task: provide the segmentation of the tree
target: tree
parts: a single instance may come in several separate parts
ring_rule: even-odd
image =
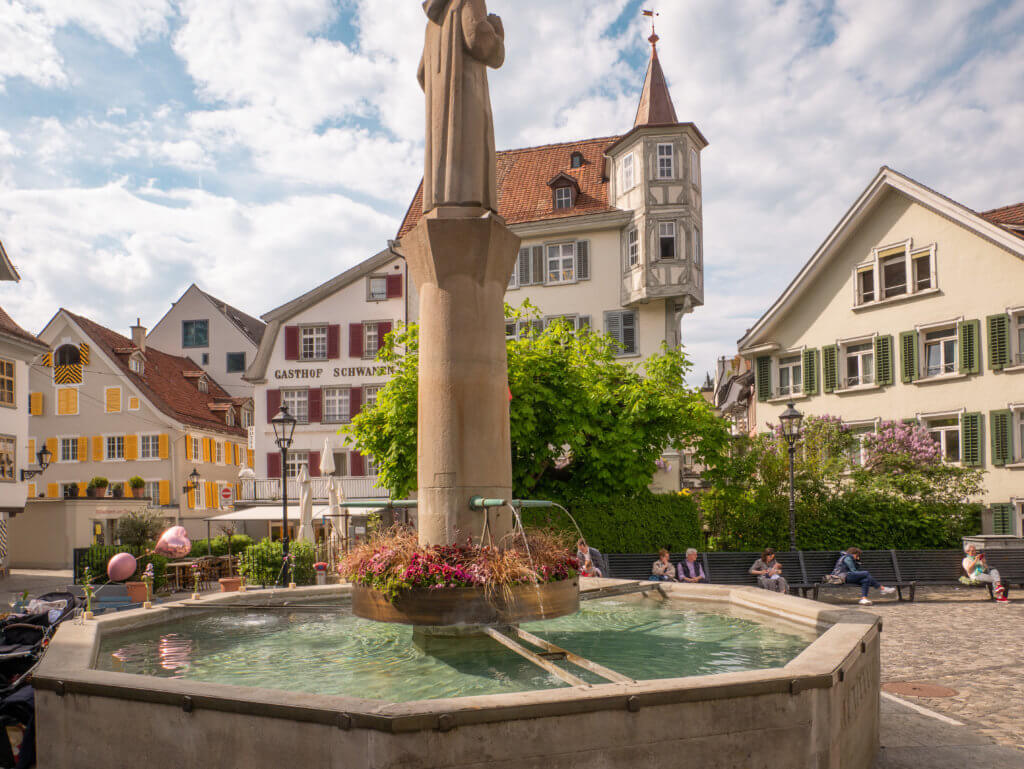
[[[533,498],[632,495],[649,485],[659,456],[668,447],[692,450],[698,462],[711,463],[728,444],[728,430],[699,392],[684,385],[691,364],[681,350],[665,348],[638,364],[616,358],[617,342],[608,335],[588,330],[576,331],[563,319],[539,329],[537,309],[527,303],[518,309],[506,306],[506,318],[529,331],[507,344],[514,492],[518,497]],[[374,457],[383,483],[395,496],[406,497],[416,486],[416,444],[418,364],[418,326],[414,323],[390,334],[378,358],[396,368],[396,373],[378,396],[375,405],[356,415],[348,431],[349,440]]]
[[[116,536],[124,546],[144,547],[149,543],[157,539],[164,528],[164,518],[148,511],[142,510],[130,512],[116,522]]]

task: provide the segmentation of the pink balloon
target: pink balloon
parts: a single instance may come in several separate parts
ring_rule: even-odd
[[[111,581],[118,582],[124,581],[130,578],[137,570],[137,563],[136,558],[129,553],[120,553],[113,556],[109,561],[107,567],[107,574]]]
[[[165,531],[161,536],[155,548],[155,551],[170,558],[181,558],[187,555],[191,550],[192,545],[185,528],[181,526],[174,526]]]

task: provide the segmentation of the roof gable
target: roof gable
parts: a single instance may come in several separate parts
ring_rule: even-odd
[[[0,333],[16,339],[20,341],[40,348],[40,351],[44,351],[48,348],[43,341],[18,325],[2,307],[0,307]]]
[[[1,241],[0,241],[0,280],[20,281],[20,276],[6,252]]]

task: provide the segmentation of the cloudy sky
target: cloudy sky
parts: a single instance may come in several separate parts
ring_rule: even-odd
[[[62,305],[123,330],[138,316],[151,327],[191,281],[258,316],[379,250],[394,233],[421,174],[422,98],[415,82],[424,18],[418,0],[0,0],[0,238],[23,275],[22,284],[0,286],[0,304],[34,332]],[[684,338],[701,378],[776,296],[884,163],[978,210],[1024,200],[1021,148],[1024,131],[1024,0],[660,0],[659,48],[680,119],[695,121],[712,144],[703,155],[707,304],[684,322]],[[490,0],[490,10],[505,17],[509,63],[492,78],[499,149],[619,133],[631,127],[649,49],[639,0]]]

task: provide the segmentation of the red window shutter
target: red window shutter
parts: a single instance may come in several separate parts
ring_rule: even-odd
[[[321,476],[320,465],[320,452],[316,451],[308,451],[308,471],[311,478],[319,477]]]
[[[401,298],[403,294],[403,276],[399,274],[386,276],[386,296],[388,299],[397,298]]]
[[[363,354],[363,329],[362,324],[350,324],[349,330],[350,332],[349,357],[356,358],[361,358]]]
[[[327,336],[327,356],[330,360],[341,358],[340,349],[340,325],[328,325]]]
[[[350,419],[353,418],[360,413],[362,404],[362,388],[350,388]]]
[[[267,389],[267,417],[269,423],[280,409],[281,401],[281,391],[278,389]]]
[[[281,474],[281,458],[280,454],[273,452],[267,454],[267,472],[268,478],[280,478]]]
[[[285,340],[285,360],[299,360],[299,326],[286,326],[284,330]]]
[[[318,423],[322,421],[322,388],[311,388],[308,393],[308,418],[310,423]]]
[[[382,346],[384,339],[392,330],[393,324],[390,322],[380,322],[377,324],[378,330],[378,346]]]
[[[350,468],[352,476],[365,476],[365,461],[363,456],[357,451],[352,451],[350,455]]]

